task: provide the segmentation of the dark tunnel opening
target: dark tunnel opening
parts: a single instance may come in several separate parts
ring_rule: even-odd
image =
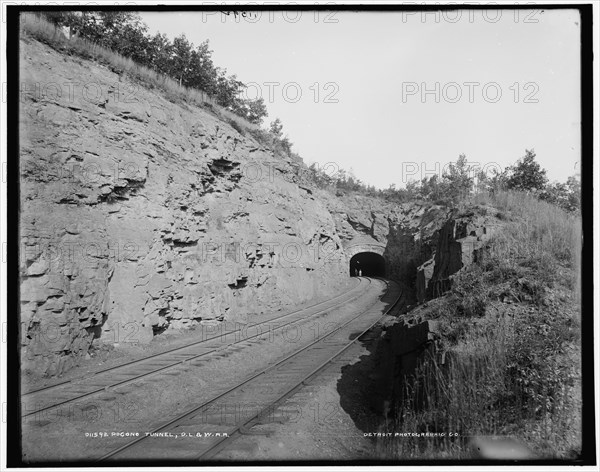
[[[385,277],[385,260],[381,255],[371,252],[362,252],[353,256],[350,261],[350,276],[359,276],[359,275],[371,277]]]

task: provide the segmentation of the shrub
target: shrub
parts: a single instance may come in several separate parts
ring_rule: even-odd
[[[228,119],[227,122],[239,133],[243,135],[245,135],[245,129],[236,121],[232,119]]]

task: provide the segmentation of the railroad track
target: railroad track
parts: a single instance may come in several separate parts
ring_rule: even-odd
[[[277,321],[285,320],[285,323],[277,324],[276,330],[281,330],[295,323],[317,317],[355,300],[363,295],[371,283],[369,278],[361,277],[353,288],[328,300],[256,323],[221,333],[183,346],[95,372],[89,376],[74,379],[27,392],[21,394],[21,417],[26,418],[46,412],[124,385],[159,374],[163,374],[167,371],[183,364],[196,366],[229,348],[244,343],[260,341],[264,336],[263,327]],[[260,327],[255,335],[242,335],[250,329]]]
[[[400,299],[401,293],[399,287],[395,284],[385,281],[388,287],[385,296],[369,308],[343,323],[335,329],[265,369],[253,374],[233,387],[134,439],[102,456],[99,461],[155,462],[163,460],[176,460],[193,463],[200,461],[209,461],[220,451],[224,449],[241,434],[249,434],[252,426],[263,423],[268,414],[311,379],[341,358],[344,352],[365,335],[386,315],[392,311]],[[383,314],[381,303],[386,298],[388,303]],[[251,412],[244,408],[251,404]]]

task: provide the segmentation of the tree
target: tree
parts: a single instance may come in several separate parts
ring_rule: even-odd
[[[262,97],[258,98],[253,100],[241,99],[236,100],[233,111],[246,119],[252,123],[261,125],[264,117],[268,114],[266,106]]]
[[[150,44],[151,38],[148,34],[148,26],[142,20],[139,14],[131,12],[108,12],[107,15],[112,13],[112,16],[107,16],[103,17],[103,24],[107,37],[104,41],[105,47],[113,50],[126,57],[130,58],[139,64],[150,67]]]
[[[283,127],[283,125],[280,119],[276,118],[273,122],[270,123],[269,132],[275,136],[277,138],[281,139],[283,135],[282,131]]]
[[[444,185],[444,196],[454,201],[456,201],[468,195],[473,188],[474,178],[471,174],[471,170],[465,154],[460,154],[456,162],[456,164],[452,163],[449,165],[448,172],[443,175]]]
[[[110,48],[131,59],[143,65],[149,66],[149,57],[150,39],[147,35],[147,27],[138,15],[132,15],[113,25],[111,34],[112,40],[109,45]]]
[[[76,12],[66,11],[48,11],[43,13],[44,17],[49,21],[55,25],[59,27],[66,26],[70,27],[76,23],[78,15]]]
[[[184,33],[173,40],[172,53],[170,63],[170,75],[178,81],[180,85],[188,85],[188,76],[191,69],[193,44],[188,41]]]
[[[148,55],[147,62],[148,66],[165,75],[169,75],[170,61],[172,54],[172,45],[165,34],[157,33],[149,40],[148,47]]]
[[[107,47],[106,27],[104,26],[102,12],[91,12],[83,11],[80,16],[72,17],[72,23],[69,25],[76,34],[90,41],[101,45]]]
[[[270,123],[269,132],[273,137],[275,146],[283,152],[288,155],[292,154],[291,153],[292,144],[287,136],[283,137],[283,125],[280,119],[276,118],[273,122]]]
[[[315,184],[320,188],[326,188],[331,186],[333,179],[319,166],[315,163],[312,163],[309,167],[310,176]]]
[[[539,194],[539,198],[560,207],[565,210],[571,212],[578,211],[580,207],[580,193],[581,193],[579,180],[575,175],[568,178],[566,183],[555,182],[546,186]]]
[[[471,174],[471,169],[467,162],[466,155],[461,154],[455,163],[450,163],[447,169],[440,178],[436,173],[428,178],[423,178],[417,191],[422,198],[434,201],[440,201],[456,203],[470,193],[473,187],[474,178]]]
[[[233,111],[237,105],[239,97],[246,86],[244,83],[238,80],[236,75],[232,75],[227,78],[226,71],[227,70],[216,68],[217,74],[216,86],[212,93],[218,104]]]
[[[195,49],[191,51],[190,60],[190,69],[187,76],[187,85],[204,91],[210,94],[216,94],[216,85],[218,74],[217,70],[212,60],[212,51],[209,45],[209,41],[205,40]]]
[[[76,33],[88,40],[107,48],[112,49],[118,52],[122,44],[122,39],[120,34],[126,26],[131,30],[139,30],[147,27],[141,21],[139,15],[133,12],[125,11],[84,11],[80,14],[76,14],[69,17],[70,25]]]
[[[408,200],[411,200],[419,197],[420,196],[419,189],[419,182],[415,180],[412,180],[406,183],[406,196]]]
[[[418,194],[421,198],[434,201],[439,200],[444,192],[442,188],[442,184],[436,173],[428,178],[426,177],[421,180],[420,184],[417,189]]]
[[[568,204],[567,211],[578,211],[581,207],[581,186],[580,179],[576,176],[572,176],[568,178],[566,185],[568,192]]]
[[[553,182],[555,183],[548,184],[539,194],[539,198],[548,202],[554,204],[563,208],[568,205],[568,191],[567,187],[565,183]]]
[[[536,155],[534,150],[526,150],[526,155],[519,160],[514,166],[507,168],[508,174],[506,181],[506,188],[527,192],[543,190],[548,181],[546,176],[546,172],[535,159]]]

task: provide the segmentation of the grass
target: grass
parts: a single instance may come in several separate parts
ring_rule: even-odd
[[[20,20],[21,33],[47,44],[55,49],[87,59],[94,60],[106,65],[118,74],[124,74],[139,81],[147,87],[161,90],[167,99],[175,103],[183,103],[196,106],[210,111],[222,120],[231,124],[237,130],[248,130],[255,133],[260,127],[237,115],[231,111],[219,105],[215,99],[201,90],[181,86],[178,82],[171,78],[150,68],[143,66],[124,56],[79,37],[66,38],[61,29],[56,27],[41,16],[31,13],[21,13]]]
[[[580,291],[581,223],[578,217],[525,194],[504,192],[473,197],[462,205],[474,211],[494,212],[501,221],[480,261],[455,275],[451,291],[418,310],[418,316],[439,320],[442,335],[439,351],[426,351],[414,376],[404,378],[396,385],[395,416],[387,430],[411,432],[459,432],[459,437],[420,438],[409,440],[382,440],[379,445],[383,456],[397,458],[448,458],[459,459],[472,458],[469,448],[473,436],[511,436],[525,444],[540,458],[574,458],[581,448],[580,427]]]
[[[568,213],[556,206],[521,192],[503,191],[493,195],[483,194],[472,197],[472,202],[490,205],[498,210],[500,219],[510,214],[512,222],[504,227],[502,233],[495,237],[495,251],[502,250],[508,255],[512,254],[518,257],[548,257],[555,258],[560,262],[569,264],[578,276],[580,272],[581,242],[581,223],[579,215]]]

